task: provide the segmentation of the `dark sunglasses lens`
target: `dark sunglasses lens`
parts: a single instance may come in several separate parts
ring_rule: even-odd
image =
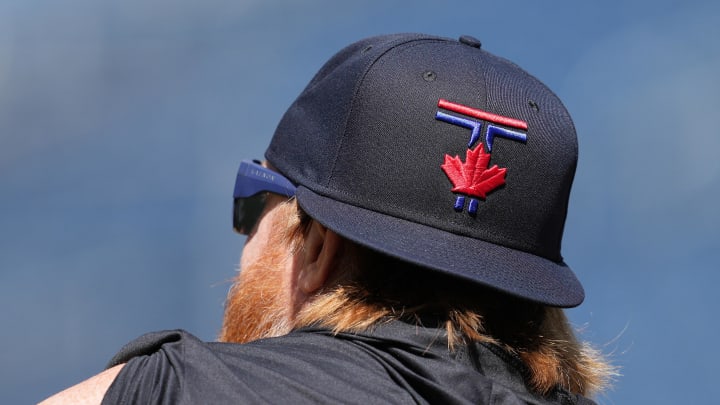
[[[254,228],[264,208],[266,193],[263,192],[247,198],[238,198],[234,200],[234,208],[233,223],[235,231],[244,235],[248,235]]]

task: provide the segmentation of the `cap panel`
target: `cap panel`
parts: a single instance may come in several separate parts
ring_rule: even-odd
[[[318,72],[299,96],[288,109],[279,123],[272,140],[265,154],[266,158],[288,178],[299,184],[312,184],[318,187],[324,187],[335,161],[338,148],[342,142],[350,108],[359,85],[367,70],[383,53],[400,43],[406,42],[423,36],[416,34],[397,34],[367,38],[350,45],[333,56]]]
[[[486,72],[489,81],[488,108],[510,116],[523,117],[528,123],[528,138],[524,147],[504,143],[493,151],[493,157],[515,169],[508,173],[508,183],[519,183],[523,186],[507,190],[508,200],[515,201],[517,209],[531,226],[524,229],[517,235],[525,239],[524,244],[540,247],[543,256],[556,260],[561,260],[560,251],[561,241],[571,186],[575,171],[578,154],[576,132],[570,116],[558,97],[542,83],[512,63],[500,57],[492,56]],[[503,100],[518,100],[514,103],[507,103]]]

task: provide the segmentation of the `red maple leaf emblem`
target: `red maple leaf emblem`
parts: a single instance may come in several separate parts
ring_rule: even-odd
[[[485,152],[482,142],[473,150],[468,149],[466,153],[466,160],[464,164],[458,156],[452,157],[446,154],[444,162],[441,167],[453,185],[453,192],[460,193],[472,197],[484,199],[489,192],[505,184],[505,178],[506,168],[498,168],[497,164],[489,168],[488,167],[491,155]]]

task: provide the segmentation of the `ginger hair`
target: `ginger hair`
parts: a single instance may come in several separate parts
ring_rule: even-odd
[[[531,302],[389,257],[349,241],[345,240],[341,261],[332,279],[304,305],[294,319],[294,327],[319,326],[327,328],[336,333],[368,331],[376,324],[400,319],[420,324],[420,318],[430,316],[444,323],[449,351],[464,343],[477,342],[496,345],[517,356],[524,362],[529,372],[527,383],[532,390],[543,395],[560,386],[575,394],[592,395],[607,389],[618,372],[597,349],[588,343],[579,341],[570,325],[563,309]],[[313,220],[292,199],[285,203],[288,212],[285,235],[293,249],[302,249],[303,236]]]

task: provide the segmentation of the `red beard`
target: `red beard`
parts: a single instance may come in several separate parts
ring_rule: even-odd
[[[219,337],[222,342],[244,343],[263,338],[279,336],[289,333],[292,328],[292,301],[289,293],[290,289],[283,274],[286,270],[287,252],[284,251],[286,246],[278,241],[274,241],[268,244],[268,250],[261,258],[242,269],[236,278],[227,298],[222,330]]]

